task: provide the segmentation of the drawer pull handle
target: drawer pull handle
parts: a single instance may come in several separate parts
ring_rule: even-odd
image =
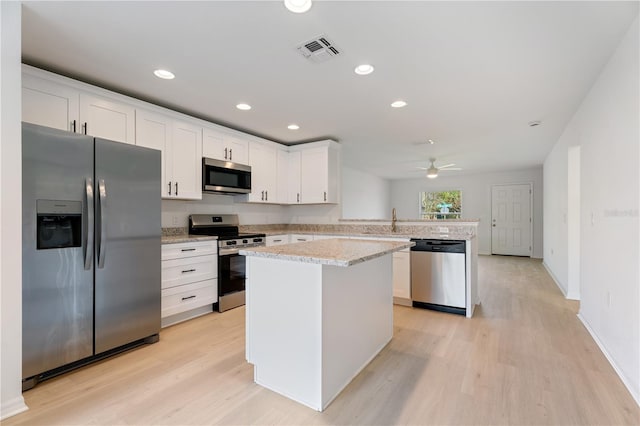
[[[197,270],[195,269],[189,269],[187,270],[183,270],[182,273],[187,273],[194,272]]]
[[[282,242],[282,240],[280,239],[276,239],[272,241],[276,242]]]
[[[193,251],[197,250],[195,249],[197,248],[187,248],[185,249],[181,249],[182,252]]]
[[[196,298],[196,295],[191,295],[193,296],[183,297],[182,296],[182,301],[184,301],[190,299]]]

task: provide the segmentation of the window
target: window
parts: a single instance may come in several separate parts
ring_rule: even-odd
[[[457,219],[461,217],[461,190],[453,190],[449,191],[429,192],[420,192],[420,219]]]

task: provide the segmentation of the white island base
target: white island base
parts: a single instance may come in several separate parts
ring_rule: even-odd
[[[380,351],[392,339],[393,329],[392,261],[391,253],[347,267],[261,257],[247,256],[246,345],[247,360],[254,365],[254,379],[256,383],[319,411],[323,411],[340,392]]]

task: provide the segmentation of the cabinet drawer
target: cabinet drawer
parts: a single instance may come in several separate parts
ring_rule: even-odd
[[[186,285],[174,287],[166,290],[162,290],[161,309],[161,316],[165,317],[217,302],[217,279],[212,279]]]
[[[211,241],[201,241],[184,243],[170,244],[163,244],[161,249],[162,259],[163,260],[175,259],[189,257],[206,255],[217,254],[217,240],[213,240]]]
[[[309,241],[313,241],[313,235],[303,234],[292,234],[290,237],[290,242],[293,243],[304,242]]]
[[[205,280],[212,279],[217,277],[217,256],[212,255],[200,256],[181,259],[166,260],[162,261],[162,289],[165,289],[177,286]]]
[[[280,245],[289,244],[289,235],[283,234],[285,235],[279,235],[267,236],[266,239],[266,245],[269,246],[273,246]]]

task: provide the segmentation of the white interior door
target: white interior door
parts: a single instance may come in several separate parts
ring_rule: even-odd
[[[532,192],[530,184],[518,184],[514,185],[492,185],[492,254],[526,256],[531,256],[532,244],[532,226],[531,209]]]

